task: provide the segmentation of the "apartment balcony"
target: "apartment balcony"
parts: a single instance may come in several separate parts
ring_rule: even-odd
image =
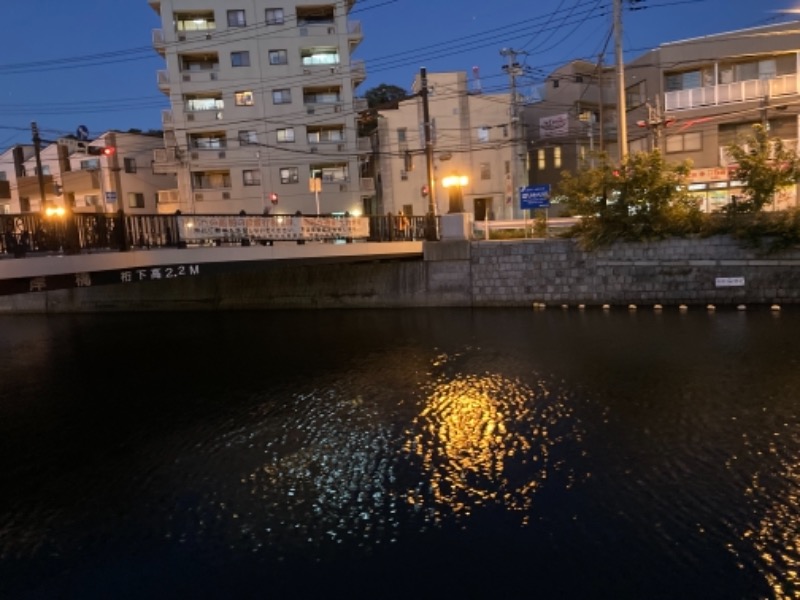
[[[321,103],[314,103],[308,102],[304,104],[306,111],[306,115],[325,116],[338,114],[343,112],[343,103],[331,103],[327,102]]]
[[[203,188],[199,189],[195,189],[192,193],[193,199],[195,203],[212,202],[218,202],[230,200],[232,196],[232,193],[230,189],[215,188]],[[203,212],[199,206],[198,208],[198,212]]]
[[[180,72],[180,80],[184,83],[202,83],[204,84],[213,81],[218,81],[219,77],[218,64],[213,69],[195,70],[185,70]]]
[[[719,154],[719,164],[722,168],[726,168],[730,170],[735,170],[737,163],[729,153],[727,146],[722,146],[718,148]],[[795,152],[798,152],[799,143],[799,139],[783,139],[782,141],[785,149]],[[746,144],[742,144],[742,149],[748,151],[750,147]]]
[[[363,39],[362,25],[360,21],[348,21],[347,25],[348,29],[348,40],[351,53],[359,46]]]
[[[158,70],[157,73],[157,82],[159,90],[164,94],[169,95],[170,91],[170,76],[168,70]]]
[[[70,193],[85,192],[89,190],[100,190],[100,173],[99,169],[84,169],[73,171],[64,171],[61,175],[61,183],[64,193]]]
[[[40,198],[41,194],[38,176],[26,176],[17,179],[17,188],[20,197]],[[52,189],[53,179],[53,175],[43,175],[42,178],[45,188],[45,192],[50,189]]]
[[[152,43],[155,50],[163,57],[165,56],[166,48],[166,42],[163,30],[161,29],[153,29],[152,32]]]
[[[358,85],[366,80],[366,68],[364,60],[355,60],[351,62],[350,73],[354,86]]]
[[[163,148],[161,149],[154,149],[153,156],[152,170],[154,174],[174,174],[178,172],[181,164],[178,148]]]
[[[185,113],[185,121],[199,125],[212,124],[223,119],[223,111],[220,109],[215,109],[211,110],[198,110]]]
[[[769,79],[754,79],[725,84],[669,92],[665,93],[665,111],[671,111],[686,110],[753,101],[760,101],[767,97],[774,99],[778,97],[796,95],[800,92],[797,73]]]

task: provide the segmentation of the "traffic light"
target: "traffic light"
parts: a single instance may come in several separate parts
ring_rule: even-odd
[[[95,156],[112,156],[115,152],[115,147],[111,146],[88,146],[87,150],[87,154]]]
[[[278,194],[274,192],[271,192],[269,196],[270,200],[273,205],[276,205],[278,202]]]
[[[421,194],[423,198],[427,197],[429,194],[429,188],[427,184],[426,185],[422,185],[421,190]]]

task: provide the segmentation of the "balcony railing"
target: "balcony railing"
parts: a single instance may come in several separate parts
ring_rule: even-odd
[[[166,43],[165,37],[162,29],[154,29],[152,32],[152,43],[154,48],[158,53],[163,55],[165,51]]]
[[[796,94],[800,92],[797,73],[769,79],[762,79],[748,80],[725,84],[669,92],[665,93],[665,107],[667,111],[683,110],[758,100],[768,97],[772,98],[776,97]]]

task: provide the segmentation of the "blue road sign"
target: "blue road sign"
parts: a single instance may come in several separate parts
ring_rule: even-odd
[[[79,125],[76,131],[76,137],[80,140],[85,141],[89,139],[89,132],[88,128],[84,125]]]
[[[550,184],[542,184],[544,185],[527,186],[520,189],[520,209],[529,209],[546,208],[550,206],[550,192],[551,188]]]

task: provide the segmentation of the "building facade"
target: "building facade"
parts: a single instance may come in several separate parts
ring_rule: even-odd
[[[460,194],[464,212],[473,213],[476,220],[518,218],[519,210],[514,205],[514,186],[513,159],[523,146],[513,136],[510,94],[484,94],[476,90],[470,90],[466,72],[427,73],[428,105],[432,151],[433,189],[428,184],[427,161],[421,76],[417,76],[412,88],[413,97],[399,103],[397,109],[378,111],[378,187],[380,191],[382,210],[386,213],[423,216],[432,210],[437,214],[447,214],[451,209],[451,194]],[[466,182],[458,189],[443,187],[447,177],[466,177]]]
[[[366,79],[364,63],[351,57],[362,38],[360,23],[347,18],[356,0],[307,3],[252,0],[240,5],[224,0],[147,0],[161,17],[162,28],[153,33],[154,48],[165,58],[166,69],[157,74],[159,88],[169,99],[171,109],[163,112],[164,147],[155,153],[154,170],[177,176],[177,187],[161,192],[159,206],[161,212],[181,211],[201,214],[280,213],[328,214],[338,212],[363,213],[374,191],[361,181],[361,167],[369,147],[357,138],[357,112],[366,108],[366,102],[355,99],[356,87]]]
[[[0,155],[0,212],[12,214],[43,211],[50,206],[64,206],[75,212],[115,212],[121,209],[129,213],[157,213],[158,190],[176,185],[174,176],[153,173],[151,165],[153,151],[163,145],[159,137],[135,133],[107,132],[93,140],[80,141],[73,138],[64,138],[54,143],[49,142],[39,148],[38,159],[35,145],[16,145]]]

